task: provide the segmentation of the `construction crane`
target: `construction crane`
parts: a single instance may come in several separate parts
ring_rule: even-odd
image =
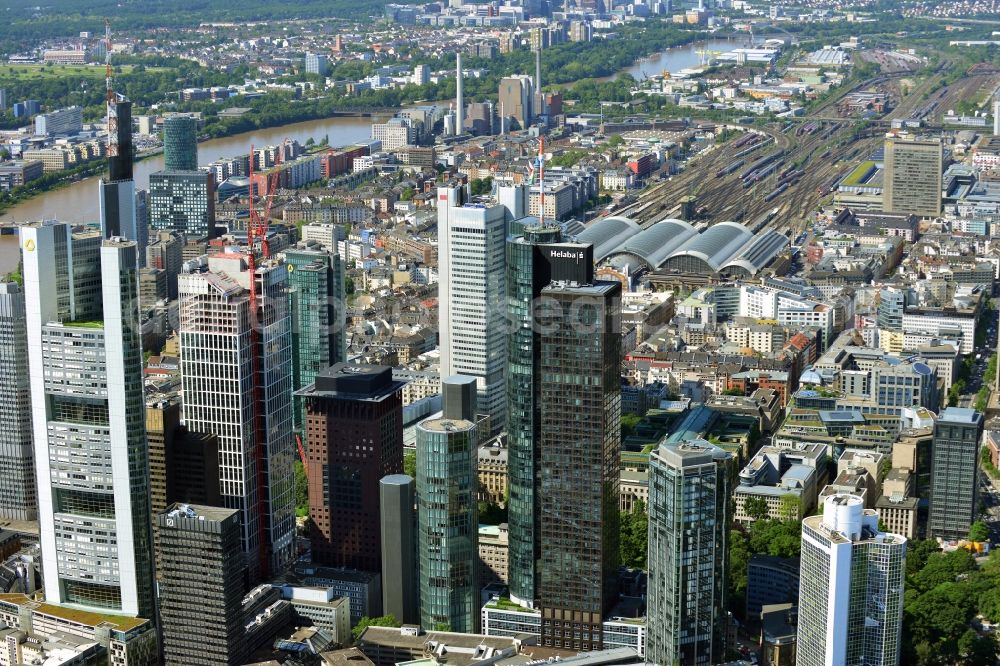
[[[261,366],[264,350],[261,338],[261,329],[272,322],[266,321],[265,309],[259,304],[257,273],[258,262],[262,266],[270,257],[269,241],[267,237],[271,209],[280,171],[277,167],[265,176],[261,210],[255,192],[260,195],[260,187],[255,174],[256,150],[251,144],[249,171],[249,213],[247,231],[246,253],[249,276],[251,352],[253,379],[253,395],[252,410],[254,422],[257,487],[257,516],[259,528],[259,562],[262,579],[268,575],[268,543],[265,526],[266,516],[265,490],[268,486],[266,475],[268,435],[266,417],[267,407],[263,387],[263,370]],[[281,164],[284,152],[284,144],[276,157],[276,166]]]
[[[106,111],[106,117],[108,136],[107,154],[109,158],[115,158],[119,156],[118,118],[117,97],[113,85],[113,68],[111,63],[112,43],[110,20],[105,18],[105,37],[104,41],[105,47]]]

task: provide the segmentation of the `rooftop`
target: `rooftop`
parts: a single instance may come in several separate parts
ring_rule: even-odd
[[[91,627],[95,627],[108,622],[120,631],[127,632],[150,622],[145,619],[112,614],[99,613],[41,602],[35,602],[25,595],[16,593],[0,594],[0,602],[6,602],[21,607],[28,606],[37,612]]]

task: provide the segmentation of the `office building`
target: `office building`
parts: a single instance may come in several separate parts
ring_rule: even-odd
[[[7,96],[7,90],[3,88],[0,88],[0,111],[6,111],[8,105]]]
[[[215,219],[215,188],[214,173],[206,171],[160,171],[150,175],[149,196],[149,224],[151,229],[176,231],[188,238],[210,238],[216,236]]]
[[[160,538],[157,516],[173,503],[178,502],[217,506],[222,506],[219,478],[218,441],[217,436],[189,431],[180,421],[182,412],[180,401],[164,399],[148,403],[146,407],[146,428],[149,452],[151,521],[153,532],[157,579],[162,572]]]
[[[79,134],[82,130],[82,109],[76,105],[35,116],[35,136],[54,136]]]
[[[32,420],[24,291],[19,284],[0,280],[0,425],[0,517],[11,520],[28,521],[37,520],[37,503],[32,432]]]
[[[174,503],[157,517],[162,553],[159,564],[159,613],[163,644],[164,663],[168,666],[238,666],[245,663],[246,653],[242,607],[244,592],[244,562],[241,543],[240,512],[234,509]]]
[[[921,140],[900,138],[888,138],[885,143],[883,198],[883,208],[885,212],[898,213],[910,213],[924,217],[936,217],[941,215],[942,205],[941,189],[943,166],[942,145],[940,139]]]
[[[511,327],[507,343],[506,425],[508,435],[507,462],[510,577],[510,595],[518,604],[534,607],[539,572],[538,561],[541,557],[539,535],[541,502],[536,499],[541,435],[542,404],[540,374],[541,355],[540,330],[535,324],[533,304],[553,279],[571,280],[584,285],[593,279],[593,251],[590,245],[562,243],[559,226],[539,227],[535,218],[523,218],[512,223],[518,230],[509,235],[506,245],[506,291],[507,319]]]
[[[418,504],[419,601],[421,625],[464,633],[477,632],[480,607],[478,565],[478,516],[476,498],[476,458],[485,420],[476,416],[476,381],[474,377],[453,376],[442,380],[442,413],[440,417],[423,420],[417,427],[416,493]]]
[[[385,476],[403,473],[402,382],[394,381],[389,367],[339,363],[317,374],[313,383],[297,392],[305,404],[305,430],[309,444],[306,469],[308,479],[313,563],[376,573],[381,572],[381,543],[379,507],[379,483]]]
[[[727,620],[725,597],[727,562],[730,468],[734,463],[731,454],[705,441],[661,444],[650,456],[649,548],[646,657],[653,663],[667,665],[676,663],[711,666],[724,661]]]
[[[183,264],[183,250],[184,242],[183,237],[173,231],[158,231],[153,234],[151,242],[146,246],[146,266],[153,268],[165,270],[167,285],[167,294],[169,299],[176,299],[178,295],[177,288],[177,279]]]
[[[490,432],[497,435],[503,427],[505,415],[505,366],[506,334],[504,317],[505,307],[505,244],[507,221],[524,216],[525,188],[521,186],[501,188],[501,202],[489,204],[473,203],[467,186],[448,186],[438,188],[439,332],[442,378],[459,374],[477,378],[479,411],[490,416]]]
[[[287,249],[284,253],[289,269],[289,288],[292,318],[293,376],[293,389],[297,391],[312,383],[317,373],[346,360],[346,334],[345,285],[342,260],[336,253],[301,245],[294,249]],[[302,432],[301,400],[296,398],[295,423],[297,432]]]
[[[219,477],[223,506],[240,511],[243,550],[247,557],[251,583],[265,577],[268,571],[281,571],[293,555],[294,521],[293,465],[295,445],[292,429],[291,336],[287,292],[288,279],[286,265],[273,259],[259,262],[255,276],[249,273],[245,255],[223,253],[210,256],[207,271],[180,274],[178,282],[180,318],[179,334],[185,425],[191,430],[218,436],[220,471]],[[256,279],[256,298],[263,321],[250,312],[250,279]]]
[[[417,130],[409,118],[395,117],[384,123],[372,123],[371,128],[371,140],[381,142],[382,150],[389,152],[394,151],[405,146],[417,144]]]
[[[49,221],[21,227],[34,444],[45,599],[52,604],[69,604],[96,611],[151,618],[154,611],[147,447],[145,428],[138,299],[136,243],[120,239],[103,240],[97,232],[74,234],[70,225]]]
[[[541,645],[583,651],[602,649],[604,643],[602,617],[617,601],[617,569],[619,546],[620,387],[621,333],[620,282],[594,282],[590,284],[554,282],[542,290],[541,296],[551,304],[551,311],[542,318],[540,377],[542,408],[538,498],[543,498],[540,519],[541,569],[538,590],[542,612]]]
[[[796,664],[812,666],[847,666],[851,664],[870,664],[893,666],[898,663],[902,622],[905,573],[906,538],[879,531],[876,511],[864,509],[863,499],[852,495],[838,494],[826,497],[822,514],[803,519]]]
[[[305,56],[305,72],[308,74],[313,74],[324,77],[328,74],[329,62],[328,56],[322,54],[308,53]]]
[[[903,331],[903,318],[906,306],[906,291],[893,287],[885,287],[879,290],[877,312],[877,323],[880,330]]]
[[[965,408],[949,407],[942,411],[935,423],[931,460],[930,502],[928,518],[928,536],[951,540],[965,538],[978,510],[979,444],[983,429],[983,415],[975,410]]]
[[[386,615],[392,615],[404,624],[420,624],[418,601],[418,582],[419,578],[416,543],[415,480],[406,474],[392,474],[380,480],[380,514],[383,594],[382,612]]]
[[[197,147],[197,121],[193,116],[179,114],[167,116],[163,121],[164,171],[194,171],[198,170]]]
[[[499,84],[499,92],[498,105],[501,111],[502,119],[514,119],[517,129],[528,129],[534,117],[532,107],[534,96],[534,91],[531,77],[526,75],[504,77]]]

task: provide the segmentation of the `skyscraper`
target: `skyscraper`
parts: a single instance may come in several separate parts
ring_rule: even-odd
[[[504,325],[505,297],[505,244],[507,221],[523,216],[526,199],[523,186],[500,188],[500,202],[491,204],[473,203],[467,187],[463,186],[438,187],[439,327],[442,378],[459,374],[477,378],[479,410],[491,416],[490,433],[499,433],[504,424],[505,399],[504,376],[506,337]]]
[[[152,241],[146,248],[146,265],[151,268],[160,269],[166,271],[168,299],[177,299],[177,279],[183,264],[183,251],[184,241],[182,236],[170,231],[159,231],[154,234]]]
[[[339,363],[317,374],[314,382],[296,393],[305,401],[305,428],[309,444],[306,469],[308,480],[313,561],[319,564],[357,569],[374,573],[381,572],[381,544],[379,506],[380,481],[386,476],[403,472],[402,382],[393,380],[391,367]]]
[[[24,292],[18,283],[0,281],[0,425],[0,517],[24,521],[37,520],[37,501],[34,467],[29,376]]]
[[[152,556],[139,318],[136,243],[121,239],[102,240],[98,233],[74,234],[70,226],[54,221],[21,227],[24,270],[27,334],[44,586],[47,602],[149,618],[154,611]]]
[[[977,512],[979,461],[979,444],[983,428],[983,415],[973,409],[948,407],[939,416],[935,424],[932,448],[928,536],[950,540],[965,538]]]
[[[189,115],[170,115],[164,119],[163,130],[164,158],[164,170],[169,171],[194,171],[198,170],[197,145],[197,122],[195,118]]]
[[[888,138],[885,143],[883,199],[883,207],[886,212],[910,213],[925,217],[941,216],[942,196],[941,189],[943,165],[942,145],[940,139],[929,139],[921,140],[902,138]]]
[[[136,206],[136,192],[133,173],[134,162],[132,136],[131,102],[120,95],[114,95],[108,103],[108,177],[100,181],[99,192],[102,231],[104,238],[123,237],[137,242],[140,255],[137,259],[141,262],[144,258],[144,250],[147,242],[148,228],[140,224]]]
[[[418,589],[419,572],[416,558],[417,550],[416,545],[415,480],[406,474],[391,474],[380,480],[380,515],[381,537],[383,614],[391,615],[404,624],[419,624]]]
[[[216,236],[215,217],[215,186],[214,173],[209,171],[160,171],[150,175],[149,188],[149,224],[151,229],[175,231],[184,235],[188,240],[193,239],[211,238]]]
[[[541,502],[537,500],[542,412],[540,373],[541,354],[540,329],[534,325],[534,305],[545,287],[554,279],[572,280],[584,285],[593,280],[593,254],[591,245],[561,243],[559,227],[539,227],[537,218],[524,218],[515,221],[506,245],[506,289],[507,321],[511,329],[507,339],[506,427],[508,435],[509,523],[509,582],[512,599],[523,605],[533,607],[537,596],[538,561],[541,557],[539,535]]]
[[[528,129],[533,119],[532,103],[534,96],[533,86],[531,77],[527,75],[522,75],[503,78],[499,85],[498,103],[505,118],[513,118],[517,123],[519,129]]]
[[[234,509],[175,503],[156,517],[161,539],[159,611],[163,644],[164,662],[167,666],[236,666],[245,662],[246,652],[242,601],[245,593],[243,576],[245,564],[241,544],[240,512]]]
[[[189,429],[218,436],[221,492],[224,506],[241,511],[242,542],[252,582],[272,571],[280,571],[293,555],[294,517],[292,395],[291,335],[287,293],[288,276],[285,264],[274,260],[263,261],[251,276],[244,255],[223,253],[209,257],[208,272],[179,275],[181,372],[184,400],[184,420]],[[259,314],[250,312],[250,280],[255,278]]]
[[[709,666],[724,661],[727,617],[725,603],[731,454],[702,440],[673,445],[662,444],[650,455],[649,478],[649,547],[646,657],[652,663],[668,666],[676,663]]]
[[[476,379],[471,377],[453,376],[442,381],[443,409],[441,417],[424,420],[417,427],[416,493],[418,504],[418,542],[420,593],[420,617],[422,626],[466,633],[477,632],[480,606],[479,597],[478,515],[476,500],[477,478],[476,472],[477,454],[485,418],[479,419],[476,414]]]
[[[879,532],[877,512],[865,509],[862,497],[837,493],[824,499],[823,514],[803,519],[796,663],[805,666],[846,666],[854,664],[893,666],[898,663],[902,622],[905,574],[906,538],[898,535]]]
[[[340,255],[312,247],[301,246],[284,252],[289,271],[289,288],[291,300],[293,363],[293,390],[299,390],[312,383],[317,373],[346,359],[345,281]],[[296,431],[302,430],[301,401],[297,398],[295,416]]]
[[[877,323],[879,328],[896,331],[902,331],[902,320],[905,313],[906,299],[906,291],[893,287],[884,287],[879,292],[879,299],[877,313]]]
[[[541,502],[540,531],[541,569],[538,593],[542,612],[541,645],[585,651],[603,648],[602,618],[617,600],[617,568],[619,548],[619,496],[621,323],[620,282],[594,282],[590,284],[555,281],[540,292],[547,305],[537,324],[541,327],[540,393],[542,408],[538,497]]]

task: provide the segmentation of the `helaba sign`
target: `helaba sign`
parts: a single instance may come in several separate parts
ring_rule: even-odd
[[[581,260],[586,257],[582,251],[578,252],[562,250],[551,250],[549,256],[552,258],[575,259]]]

